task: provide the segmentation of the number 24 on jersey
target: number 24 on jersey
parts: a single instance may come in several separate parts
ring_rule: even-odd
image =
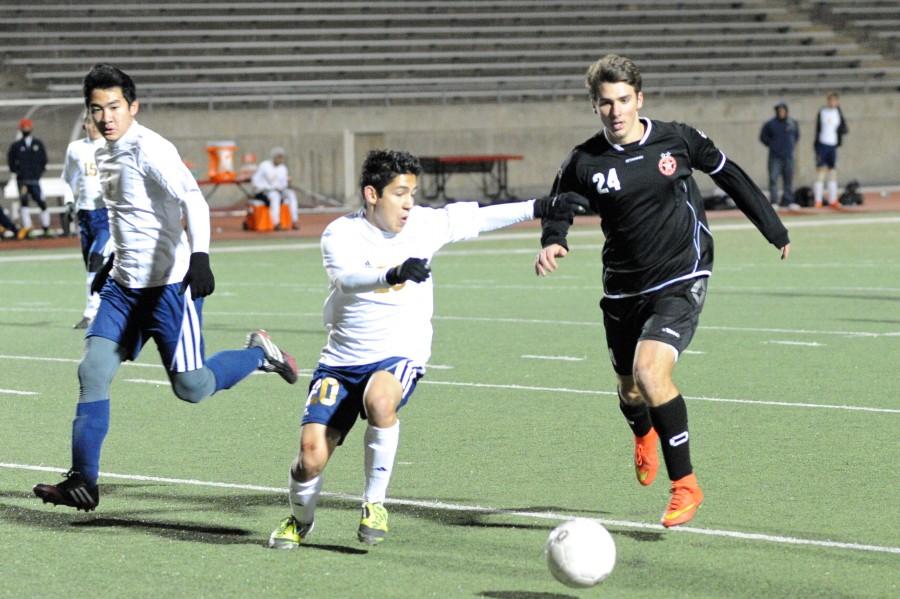
[[[611,189],[618,191],[621,190],[621,185],[615,168],[611,168],[606,176],[601,172],[597,172],[592,177],[592,181],[596,184],[596,189],[599,194],[605,194],[609,193]]]

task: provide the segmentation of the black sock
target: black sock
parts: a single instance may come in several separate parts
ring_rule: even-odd
[[[652,426],[650,414],[645,403],[634,404],[630,404],[623,401],[621,395],[619,397],[619,408],[633,432],[635,436],[642,437],[648,433]]]
[[[670,480],[677,480],[693,472],[690,457],[687,410],[683,397],[680,394],[666,403],[659,406],[649,408],[649,413],[654,427],[659,435],[664,459]]]

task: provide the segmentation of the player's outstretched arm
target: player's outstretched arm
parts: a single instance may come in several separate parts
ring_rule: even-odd
[[[590,210],[590,205],[588,200],[576,192],[563,192],[558,194],[541,198],[535,200],[534,209],[534,217],[537,218],[550,220],[563,220],[568,221],[571,225],[573,216],[578,215],[586,215]]]
[[[730,196],[738,207],[765,237],[772,244],[777,248],[781,249],[789,244],[788,232],[775,211],[760,189],[740,167],[732,161],[728,160],[720,171],[710,176],[714,182]]]
[[[557,259],[565,257],[568,252],[567,248],[562,245],[554,243],[543,248],[536,257],[534,266],[536,275],[541,277],[546,276],[553,272],[557,269],[558,265]]]

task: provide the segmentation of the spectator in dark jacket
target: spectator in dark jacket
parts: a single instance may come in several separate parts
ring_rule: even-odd
[[[780,205],[792,209],[800,208],[794,199],[793,186],[794,162],[794,155],[795,147],[799,139],[799,127],[796,120],[788,116],[788,107],[785,102],[781,101],[774,106],[775,116],[766,122],[761,129],[759,139],[768,148],[769,200],[774,205],[779,205],[778,184],[779,177],[782,181],[783,192]]]
[[[43,199],[40,184],[40,180],[45,171],[47,163],[47,154],[43,142],[33,136],[33,122],[27,118],[22,118],[19,123],[21,138],[9,146],[7,157],[9,170],[16,175],[22,209],[22,229],[19,233],[24,237],[31,228],[31,217],[28,208],[29,203],[32,198],[41,210],[41,221],[45,234],[49,234],[49,215],[46,204]]]

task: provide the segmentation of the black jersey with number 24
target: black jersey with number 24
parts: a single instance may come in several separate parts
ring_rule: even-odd
[[[605,240],[602,256],[604,268],[604,295],[609,298],[626,297],[654,291],[683,280],[711,275],[713,260],[713,245],[699,189],[691,174],[695,168],[708,173],[722,186],[716,175],[723,173],[726,189],[768,240],[780,248],[787,243],[787,232],[759,188],[700,131],[683,123],[658,121],[641,118],[645,130],[641,140],[625,145],[610,143],[602,131],[575,148],[563,164],[555,182],[553,193],[572,191],[586,197],[600,218]]]

